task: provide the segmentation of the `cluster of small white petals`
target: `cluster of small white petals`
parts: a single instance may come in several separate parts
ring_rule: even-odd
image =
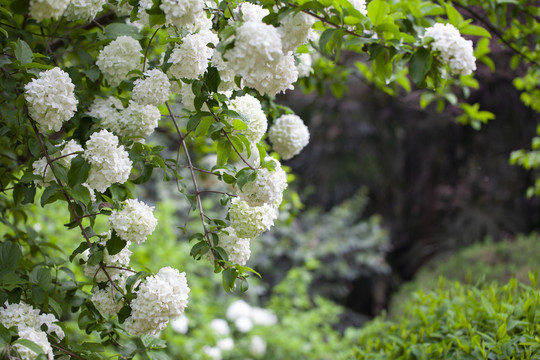
[[[91,105],[87,114],[92,117],[99,119],[104,127],[108,128],[112,130],[118,126],[117,124],[120,120],[120,113],[124,108],[122,102],[117,98],[111,96],[107,98],[96,98]]]
[[[230,305],[227,310],[226,315],[229,320],[234,322],[237,329],[243,333],[250,331],[254,325],[269,326],[277,323],[277,316],[272,311],[256,307],[252,307],[243,300],[237,300]]]
[[[266,132],[268,125],[266,116],[263,111],[260,101],[251,95],[247,94],[231,100],[231,103],[235,108],[237,112],[249,120],[248,128],[240,132],[253,144],[258,143]]]
[[[122,301],[117,301],[115,298],[115,294],[116,292],[112,286],[108,285],[105,289],[100,289],[96,286],[93,290],[93,293],[91,299],[96,308],[102,315],[106,315],[110,316],[117,315],[120,310],[123,306]]]
[[[268,135],[274,149],[285,161],[296,155],[308,144],[310,135],[307,127],[299,116],[292,114],[286,114],[277,119],[273,125],[270,128]]]
[[[143,105],[150,105],[159,106],[168,100],[170,89],[170,83],[167,76],[159,69],[152,69],[145,73],[146,78],[142,79],[137,79],[134,83],[134,87],[132,93],[132,99],[136,102]]]
[[[235,72],[229,68],[229,63],[224,61],[222,54],[218,51],[214,51],[211,60],[211,64],[219,71],[220,77],[221,82],[220,82],[218,90],[223,91],[238,90],[238,88],[234,81],[235,77]]]
[[[176,333],[185,334],[188,332],[189,326],[189,319],[184,315],[186,314],[183,314],[178,317],[172,320],[171,321],[171,327]]]
[[[238,236],[234,228],[230,227],[224,229],[218,234],[219,240],[219,246],[224,249],[228,256],[229,261],[234,264],[245,265],[249,259],[251,254],[250,243],[250,238],[243,238]]]
[[[234,321],[241,317],[245,316],[249,316],[251,309],[252,309],[250,305],[243,300],[238,300],[234,302],[227,308],[226,315],[226,316],[230,321]]]
[[[129,16],[133,8],[127,1],[123,4],[121,5],[119,4],[123,1],[122,0],[118,0],[118,4],[116,5],[113,4],[109,1],[108,5],[111,10],[118,16]]]
[[[56,66],[55,68],[41,72],[38,78],[25,85],[25,98],[28,103],[28,110],[30,117],[40,125],[40,132],[45,134],[47,130],[59,131],[65,121],[71,119],[75,112],[78,101],[75,97],[74,92],[74,86],[68,74]]]
[[[275,208],[279,207],[282,200],[283,192],[287,187],[286,172],[281,168],[281,164],[277,160],[270,157],[267,157],[266,161],[275,161],[276,167],[273,171],[263,168],[258,170],[257,177],[255,181],[245,184],[242,189],[238,194],[241,200],[246,201],[251,207],[261,206],[265,204],[268,204]]]
[[[310,29],[315,22],[315,18],[302,12],[296,14],[291,16],[286,16],[282,21],[278,29],[281,37],[282,45],[282,49],[284,54],[290,51],[294,52],[298,46],[300,46],[306,43],[310,34]]]
[[[210,322],[210,326],[216,335],[226,335],[230,334],[230,329],[226,320],[222,319],[214,319]]]
[[[154,207],[151,207],[144,203],[135,199],[128,199],[123,202],[123,208],[119,211],[114,210],[109,218],[109,223],[121,239],[137,243],[142,243],[146,241],[147,236],[151,235],[157,225],[157,220],[153,214]]]
[[[211,18],[208,17],[206,12],[204,11],[197,14],[196,15],[193,23],[186,24],[185,28],[188,32],[193,33],[205,31],[211,31],[213,25],[212,21],[213,13]],[[213,1],[210,2],[213,3]]]
[[[255,325],[269,326],[273,325],[277,323],[277,316],[271,310],[255,307],[253,307],[251,313],[250,312],[250,317],[254,323]]]
[[[258,22],[262,22],[263,18],[270,14],[269,10],[265,9],[261,5],[254,4],[247,2],[243,2],[238,8],[242,15],[242,20],[246,22],[249,21]]]
[[[111,256],[106,248],[104,250],[102,263],[106,269],[107,274],[101,269],[99,265],[84,265],[84,272],[85,275],[96,280],[96,282],[106,282],[112,280],[116,280],[123,281],[123,279],[128,273],[128,271],[124,269],[129,269],[130,260],[132,252],[129,249],[129,242],[121,251]],[[103,238],[100,242],[101,245],[105,246],[107,241],[111,238],[111,231],[99,235]],[[87,260],[90,253],[88,249],[82,254],[83,259]]]
[[[193,24],[203,11],[204,5],[204,0],[162,0],[161,2],[160,9],[164,12],[166,20],[166,24],[171,24],[180,28]]]
[[[64,15],[65,15],[68,20],[83,20],[88,21],[94,19],[98,13],[102,10],[107,0],[70,0],[69,6],[68,6]]]
[[[312,66],[313,59],[309,53],[303,53],[296,56],[296,66],[298,73],[298,78],[307,77],[311,74]]]
[[[73,153],[83,151],[82,146],[75,140],[73,139],[66,143],[63,149],[59,152],[52,155],[51,156],[52,159],[59,158],[56,162],[60,163],[67,168],[69,168],[71,161],[77,154]],[[52,173],[45,157],[43,157],[38,160],[34,161],[33,165],[33,174],[42,177],[34,182],[42,187],[46,183],[53,181],[54,179],[53,173]]]
[[[249,206],[246,202],[234,197],[232,201],[228,214],[231,222],[231,226],[235,231],[236,235],[241,238],[254,238],[270,228],[273,224],[277,216],[277,211],[271,205],[267,204],[260,206]]]
[[[234,341],[232,338],[228,337],[228,338],[219,339],[216,344],[217,347],[222,351],[229,351],[233,349],[234,349]]]
[[[46,19],[56,19],[60,17],[64,12],[71,0],[31,0],[30,3],[29,12],[31,17],[39,21],[42,21]]]
[[[277,63],[263,67],[260,67],[258,72],[252,73],[248,77],[244,77],[244,86],[253,88],[261,93],[265,93],[273,96],[278,93],[283,92],[288,89],[294,89],[293,83],[297,81],[298,77],[298,71],[295,65],[295,59],[291,52],[284,56],[280,57]]]
[[[60,340],[64,338],[65,335],[63,331],[58,325],[53,323],[59,321],[51,314],[40,314],[40,311],[27,304],[21,303],[8,304],[7,300],[3,307],[0,307],[0,322],[5,328],[16,327],[20,339],[30,340],[42,348],[48,359],[53,359],[53,354],[51,346],[48,341],[47,334],[55,333]],[[15,344],[14,347],[19,353],[22,360],[32,360],[38,357],[35,352],[21,344]],[[47,326],[47,333],[40,330],[43,325]]]
[[[96,63],[105,78],[110,85],[116,87],[124,80],[128,79],[128,73],[133,70],[138,69],[141,67],[140,61],[142,56],[141,51],[142,49],[138,41],[128,36],[120,36],[102,49],[99,54]]]
[[[195,107],[194,103],[195,97],[194,93],[193,93],[191,84],[187,84],[182,82],[180,82],[181,86],[180,89],[180,93],[181,101],[185,108],[191,111],[195,111]]]
[[[429,45],[436,51],[440,52],[440,56],[443,62],[448,63],[452,73],[460,75],[467,75],[476,70],[476,59],[473,53],[473,45],[472,41],[464,39],[457,28],[450,24],[435,23],[434,26],[427,28],[423,38],[432,38],[433,40]]]
[[[221,350],[217,347],[204,346],[202,349],[206,356],[213,360],[222,360],[222,354]]]
[[[123,184],[129,177],[132,167],[132,162],[129,158],[129,155],[123,145],[119,145],[118,137],[106,130],[102,130],[92,134],[86,144],[86,149],[83,156],[90,164],[91,166],[87,183],[93,189],[101,193],[107,190],[112,184],[117,183]]]
[[[132,313],[130,317],[126,320],[125,325],[127,331],[137,336],[145,334],[155,334],[164,329],[170,319],[176,318],[183,313],[188,303],[188,294],[190,290],[187,283],[185,272],[181,273],[177,270],[170,267],[163,267],[156,275],[148,277],[140,286],[137,292],[137,298],[131,302]]]
[[[130,100],[128,106],[121,114],[120,129],[117,130],[120,136],[135,136],[144,138],[151,134],[158,125],[158,122],[161,118],[161,113],[157,107],[153,105],[142,105]]]
[[[191,34],[184,37],[181,44],[175,47],[168,60],[172,64],[168,70],[168,74],[178,79],[184,78],[191,79],[196,79],[205,72],[208,67],[208,63],[212,56],[214,50],[206,45],[210,43],[217,44],[219,40],[216,34],[210,31],[201,31],[195,34]]]
[[[138,19],[131,24],[135,26],[140,30],[145,26],[149,25],[149,14],[145,11],[151,9],[153,6],[153,0],[139,0],[138,5],[138,10],[137,17]]]
[[[349,0],[349,1],[353,7],[366,17],[367,15],[367,11],[366,0]]]
[[[250,351],[252,355],[257,356],[261,356],[265,354],[266,352],[266,342],[259,336],[257,335],[252,337],[250,345]]]

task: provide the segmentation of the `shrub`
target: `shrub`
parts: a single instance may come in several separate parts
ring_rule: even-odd
[[[409,302],[404,305],[404,313],[392,321],[381,317],[374,320],[359,332],[359,344],[355,351],[356,359],[431,359],[435,358],[454,359],[531,359],[540,356],[539,332],[537,324],[540,319],[540,292],[536,287],[537,275],[531,275],[531,287],[512,279],[505,285],[490,284],[480,288],[455,282],[451,283],[441,277],[438,290],[429,292],[417,291]]]

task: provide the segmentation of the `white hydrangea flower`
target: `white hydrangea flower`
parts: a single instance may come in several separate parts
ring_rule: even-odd
[[[180,316],[184,311],[188,303],[188,294],[190,290],[187,283],[185,272],[181,273],[177,270],[170,267],[163,267],[156,275],[148,277],[140,286],[137,292],[137,298],[131,302],[132,313],[130,317],[126,320],[125,325],[127,331],[137,336],[145,334],[155,334],[164,329],[170,319]]]
[[[194,24],[197,18],[204,10],[204,0],[162,0],[161,3],[160,8],[165,14],[166,24],[171,24],[180,28]]]
[[[296,155],[308,144],[310,135],[307,127],[299,116],[292,114],[286,114],[277,119],[273,125],[270,128],[268,135],[274,149],[285,161]]]
[[[284,54],[290,51],[293,52],[300,46],[307,42],[310,34],[310,29],[315,22],[315,18],[305,13],[300,12],[291,16],[286,16],[282,21],[278,29],[282,43],[282,49]]]
[[[153,214],[154,207],[149,206],[143,202],[135,199],[128,199],[123,202],[123,208],[119,211],[113,210],[111,215],[109,218],[109,223],[121,239],[137,243],[142,243],[146,241],[147,236],[151,235],[157,226],[157,220]]]
[[[265,354],[266,352],[266,342],[259,336],[257,335],[252,337],[250,347],[250,351],[252,355],[257,356],[261,356]]]
[[[75,97],[74,90],[74,86],[68,74],[56,66],[55,68],[41,72],[38,78],[25,85],[25,99],[28,104],[28,110],[30,117],[40,125],[39,131],[45,135],[47,130],[59,131],[63,123],[72,118],[75,112],[78,101]]]
[[[246,316],[242,316],[235,320],[235,325],[239,332],[246,333],[250,331],[253,327],[253,322],[250,317]]]
[[[170,89],[170,83],[167,76],[159,69],[152,69],[145,73],[146,79],[137,79],[134,83],[134,87],[132,93],[132,99],[136,102],[143,105],[150,105],[159,106],[168,100]]]
[[[251,318],[254,324],[259,325],[265,326],[269,326],[273,325],[277,323],[277,317],[273,311],[266,309],[255,307],[256,308],[252,308],[252,310],[250,314],[250,318]]]
[[[121,113],[119,125],[120,129],[117,129],[119,136],[135,136],[145,138],[154,132],[155,128],[158,126],[158,122],[161,118],[161,113],[157,107],[153,105],[142,105],[130,100],[127,108]]]
[[[211,65],[215,67],[219,72],[221,81],[219,85],[218,90],[221,92],[236,90],[239,90],[237,85],[235,83],[235,72],[229,68],[228,62],[223,59],[222,54],[218,51],[214,51],[211,60]]]
[[[172,320],[171,321],[171,327],[176,333],[185,334],[188,332],[189,326],[188,328],[189,323],[189,319],[184,315],[186,314],[183,314],[178,317]]]
[[[262,109],[261,102],[251,95],[247,94],[231,100],[231,103],[235,108],[237,112],[249,120],[248,128],[240,132],[253,144],[255,144],[259,142],[265,133],[268,125],[266,116]]]
[[[230,333],[230,329],[228,324],[226,320],[222,319],[213,319],[210,323],[210,328],[214,331],[216,335],[221,336],[229,335]]]
[[[267,204],[260,206],[251,206],[246,202],[238,198],[233,198],[228,214],[231,222],[231,226],[235,231],[238,237],[250,239],[256,237],[273,226],[274,221],[277,217],[277,211],[271,205]]]
[[[42,21],[46,19],[56,19],[60,17],[64,12],[71,0],[31,0],[30,3],[29,12],[31,17],[39,21]]]
[[[242,190],[238,192],[240,199],[246,202],[252,207],[261,206],[268,204],[275,208],[279,207],[282,200],[283,192],[287,187],[287,177],[285,171],[281,168],[281,164],[277,160],[267,156],[266,161],[274,161],[276,165],[275,169],[271,171],[265,168],[259,170],[255,181],[245,184]]]
[[[124,277],[128,275],[128,271],[123,269],[129,269],[130,260],[132,253],[129,249],[130,242],[118,253],[111,256],[105,247],[102,262],[105,267],[107,274],[101,269],[99,265],[84,265],[84,273],[87,277],[94,278],[98,282],[105,282],[109,281],[109,278],[114,281],[125,281]],[[111,238],[111,231],[100,234],[103,239],[99,241],[101,245],[105,246],[107,241]],[[89,248],[82,254],[82,259],[87,260],[89,256]]]
[[[141,68],[142,48],[138,41],[128,36],[120,36],[102,49],[99,54],[96,63],[108,83],[114,87],[118,86],[123,80],[127,80],[129,76],[128,73],[133,70]]]
[[[129,155],[123,145],[119,145],[118,137],[106,130],[103,130],[92,134],[86,144],[86,149],[83,156],[90,164],[91,166],[87,183],[93,189],[101,193],[107,190],[112,184],[117,183],[123,184],[129,177],[132,167],[132,162],[129,158]]]
[[[39,346],[44,352],[49,360],[52,360],[54,357],[52,348],[48,340],[46,333],[38,329],[30,328],[22,328],[18,332],[20,339],[28,340],[33,342]],[[29,348],[21,344],[18,343],[13,345],[13,346],[21,356],[20,360],[35,360],[39,355]]]
[[[367,16],[367,11],[366,0],[349,0],[352,6],[362,14],[365,16]]]
[[[185,36],[182,40],[182,44],[176,46],[168,60],[172,64],[166,73],[178,79],[184,78],[191,79],[196,79],[204,73],[208,67],[208,63],[212,56],[214,50],[206,45],[210,43],[217,44],[219,40],[216,34],[210,31],[203,31]]]
[[[65,15],[68,20],[83,20],[88,21],[94,19],[98,13],[102,10],[104,5],[106,4],[106,0],[70,0],[69,6],[68,6],[64,15]]]
[[[123,306],[123,302],[115,299],[115,295],[117,291],[110,284],[104,289],[100,289],[96,286],[92,291],[93,293],[91,299],[92,302],[98,311],[103,315],[112,316],[117,315],[120,310]]]
[[[213,13],[211,13],[211,18],[208,17],[206,11],[204,11],[197,14],[195,14],[195,18],[193,23],[186,24],[185,28],[189,33],[193,33],[205,31],[212,31],[213,22],[212,24]],[[212,0],[209,4],[215,4]],[[205,7],[209,7],[207,4]]]
[[[234,321],[241,317],[245,316],[249,316],[249,313],[250,315],[252,309],[250,305],[243,300],[238,300],[229,305],[229,306],[226,312],[226,316],[230,321]]]
[[[90,106],[87,114],[92,117],[96,118],[100,120],[109,124],[117,122],[119,117],[120,113],[124,108],[122,103],[119,99],[112,96],[107,97],[109,98],[96,98]]]
[[[76,140],[72,139],[64,145],[64,147],[61,151],[51,155],[51,160],[58,158],[55,162],[62,164],[65,168],[70,168],[71,162],[72,159],[77,156],[76,152],[82,152],[83,148]],[[39,179],[34,181],[36,185],[42,186],[46,183],[54,181],[54,177],[45,157],[40,158],[42,159],[37,160],[32,164],[33,168],[33,174],[42,177]]]
[[[149,26],[149,14],[145,11],[151,9],[153,6],[153,0],[139,0],[138,5],[138,7],[137,20],[132,23],[132,25],[136,26],[140,31],[144,26]]]
[[[296,56],[296,62],[297,60],[296,66],[298,73],[298,78],[306,77],[310,76],[312,68],[312,64],[313,60],[310,54],[308,53],[303,53]]]
[[[435,23],[432,27],[427,28],[423,38],[431,38],[434,40],[429,44],[433,50],[438,51],[443,62],[448,63],[452,73],[459,75],[470,75],[476,68],[476,59],[473,53],[473,45],[472,41],[464,39],[457,28],[450,24]]]
[[[222,360],[222,355],[221,350],[217,347],[204,346],[202,349],[204,353],[208,356],[213,360]]]
[[[257,4],[253,4],[248,2],[244,2],[237,8],[242,14],[242,18],[245,22],[249,21],[258,22],[262,22],[263,18],[270,14],[269,10],[265,9],[261,6]]]
[[[234,349],[234,341],[232,338],[228,337],[228,338],[219,339],[216,344],[216,345],[220,350],[225,351],[229,351],[233,349]]]
[[[250,243],[250,238],[240,238],[232,227],[224,228],[218,235],[219,239],[219,246],[227,252],[229,261],[234,264],[245,265],[249,259],[251,254]]]
[[[108,4],[109,8],[118,16],[129,16],[133,8],[127,1],[121,5],[119,4],[123,1],[122,0],[118,0],[118,4],[116,5],[112,4],[109,0]]]
[[[298,71],[295,64],[295,59],[291,52],[283,56],[281,56],[275,64],[268,64],[265,66],[260,66],[257,71],[243,76],[244,86],[254,88],[262,94],[263,93],[273,96],[278,93],[283,92],[288,89],[294,89],[293,83],[297,81],[298,77]]]
[[[185,108],[191,111],[196,111],[194,103],[195,97],[194,93],[193,93],[191,84],[187,84],[180,81],[179,82],[181,85],[179,95],[180,93],[181,101],[182,103]],[[206,109],[206,105],[202,105]]]

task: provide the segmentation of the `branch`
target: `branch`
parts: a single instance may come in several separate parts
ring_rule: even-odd
[[[106,13],[94,20],[100,24],[106,24],[104,25],[111,24],[115,17],[115,13],[111,11]],[[77,26],[71,29],[64,34],[68,37],[74,30],[78,29],[89,30],[97,26],[93,20],[85,24]],[[55,39],[50,45],[51,50],[54,51],[63,45],[63,39]]]
[[[143,67],[142,71],[144,74],[145,70],[147,61],[147,57],[149,49],[150,46],[155,36],[160,29],[161,28],[157,28],[155,32],[153,34],[150,40],[149,41],[148,45],[147,45],[144,57]]]

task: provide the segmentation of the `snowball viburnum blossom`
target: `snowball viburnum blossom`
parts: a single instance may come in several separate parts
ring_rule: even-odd
[[[112,96],[104,99],[102,98],[96,98],[91,105],[88,112],[89,116],[96,118],[100,120],[102,126],[109,129],[114,132],[120,129],[120,113],[124,108],[122,102],[118,99]]]
[[[145,73],[146,78],[142,79],[137,79],[134,83],[134,87],[132,93],[132,99],[136,102],[143,105],[150,105],[159,106],[168,100],[170,89],[170,83],[166,75],[160,69],[152,69]]]
[[[270,14],[269,10],[265,9],[261,5],[254,4],[247,2],[243,2],[237,9],[241,11],[243,21],[247,22],[248,21],[258,22],[262,22],[263,18]]]
[[[203,12],[204,4],[204,0],[161,0],[160,9],[165,13],[166,24],[171,24],[181,28],[195,23],[197,17]]]
[[[270,142],[271,142],[274,150],[285,160],[287,160],[298,154],[309,142],[309,132],[307,126],[305,126],[301,118],[293,114],[289,114],[279,117],[271,127],[268,134]]]
[[[177,270],[170,267],[164,267],[154,276],[147,277],[136,292],[137,298],[131,302],[132,311],[131,316],[126,319],[125,326],[127,331],[137,336],[145,334],[155,334],[164,329],[168,321],[181,315],[188,304],[188,294],[190,290],[187,283],[185,272],[181,273]]]
[[[132,168],[132,162],[129,158],[129,155],[122,145],[119,145],[118,137],[106,130],[103,130],[92,134],[86,144],[86,149],[83,156],[91,165],[89,175],[87,182],[89,187],[100,192],[106,191],[112,184],[117,183],[123,184],[128,178]]]
[[[184,78],[191,79],[196,79],[205,72],[208,67],[208,63],[212,56],[214,50],[206,45],[210,43],[217,44],[219,40],[217,35],[210,31],[201,31],[197,33],[185,36],[182,40],[182,44],[175,47],[168,60],[172,64],[166,73],[178,79]]]
[[[262,94],[265,93],[272,96],[278,93],[283,92],[288,89],[294,89],[293,83],[297,81],[298,77],[298,71],[295,65],[295,59],[291,52],[283,56],[281,56],[276,63],[258,67],[257,71],[251,73],[243,76],[244,82],[244,86],[254,88]]]
[[[161,118],[161,113],[157,107],[153,105],[142,105],[130,100],[128,106],[120,115],[120,122],[118,132],[119,136],[135,136],[145,138],[154,132],[155,128],[158,126],[158,122]]]
[[[294,52],[296,48],[306,43],[308,39],[312,25],[315,23],[315,18],[305,13],[300,12],[291,16],[287,16],[283,19],[279,28],[278,28],[282,43],[282,49],[284,54],[290,51]]]
[[[215,334],[220,336],[223,335],[227,335],[230,333],[230,329],[226,320],[222,319],[214,319],[210,322],[210,326],[215,333]]]
[[[69,6],[68,6],[64,15],[65,15],[68,20],[83,20],[88,21],[94,19],[98,13],[102,10],[104,5],[106,4],[106,0],[70,0]]]
[[[42,21],[46,19],[56,19],[60,17],[64,12],[71,0],[31,0],[29,10],[30,16],[39,21]]]
[[[64,122],[72,118],[75,112],[78,101],[75,97],[74,92],[74,86],[68,74],[56,66],[55,68],[41,72],[38,78],[25,85],[25,99],[28,104],[28,110],[30,117],[40,125],[39,131],[44,134],[48,130],[59,131]]]
[[[99,54],[96,63],[102,73],[109,84],[114,87],[118,86],[122,81],[128,79],[128,73],[133,70],[141,68],[142,49],[138,41],[128,36],[120,36],[102,49]]]
[[[224,228],[218,235],[219,239],[219,246],[223,248],[227,252],[229,261],[234,264],[245,265],[249,259],[251,254],[250,245],[250,238],[240,238],[232,227]]]
[[[303,53],[296,56],[296,66],[298,73],[298,77],[300,78],[309,76],[311,72],[313,59],[309,53]]]
[[[248,183],[243,186],[242,190],[238,192],[240,199],[246,202],[251,206],[261,206],[265,204],[268,204],[276,208],[281,204],[283,192],[287,187],[286,173],[281,167],[279,161],[270,157],[267,157],[266,161],[273,161],[276,165],[274,170],[270,170],[263,168],[258,171],[256,180]]]
[[[73,139],[66,143],[63,149],[58,153],[51,155],[51,158],[55,158],[60,157],[55,161],[65,166],[63,167],[69,168],[71,164],[70,165],[71,159],[78,155],[73,153],[84,151],[82,147],[76,140]],[[33,168],[33,174],[41,177],[40,179],[33,181],[38,185],[42,186],[46,183],[53,181],[54,177],[48,165],[45,157],[40,158],[42,159],[37,160],[32,164]]]
[[[433,50],[438,51],[443,62],[448,64],[452,73],[460,75],[470,75],[476,68],[476,59],[473,53],[473,45],[472,41],[464,39],[457,28],[450,24],[435,23],[432,27],[427,28],[423,37],[434,39],[429,44]]]
[[[267,119],[262,109],[261,102],[251,95],[247,94],[231,100],[231,103],[235,108],[237,112],[248,119],[249,123],[247,124],[248,128],[240,131],[251,143],[255,144],[259,142],[267,130]]]
[[[103,315],[113,316],[118,314],[118,313],[123,306],[123,302],[115,299],[116,291],[109,283],[106,288],[102,289],[95,287],[92,291],[93,293],[91,299],[97,310]]]
[[[153,212],[154,207],[151,207],[142,202],[135,199],[128,199],[123,202],[123,208],[119,211],[114,210],[109,218],[110,225],[122,240],[138,243],[143,243],[146,239],[155,229],[157,225],[157,219],[154,217]]]
[[[104,282],[109,281],[109,278],[113,280],[122,280],[128,273],[128,271],[123,269],[129,269],[130,259],[132,253],[129,249],[129,242],[121,251],[111,256],[106,248],[104,250],[102,263],[106,269],[107,275],[99,265],[90,265],[86,264],[84,267],[84,274],[89,277],[94,279],[98,282]],[[105,246],[107,241],[111,238],[111,231],[99,235],[103,238],[100,242],[101,245]],[[82,254],[83,259],[87,260],[90,253],[88,249]]]
[[[231,221],[231,227],[234,229],[237,236],[243,238],[254,238],[270,228],[273,224],[277,216],[277,211],[271,205],[265,204],[261,206],[251,206],[238,198],[234,198],[228,213]]]

